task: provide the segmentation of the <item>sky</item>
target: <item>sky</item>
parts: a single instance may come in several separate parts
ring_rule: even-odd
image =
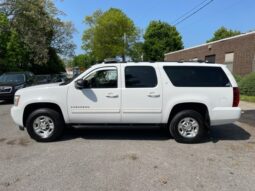
[[[61,16],[61,19],[68,21],[72,21],[75,27],[76,31],[74,34],[74,42],[77,46],[75,53],[80,54],[85,53],[81,48],[83,31],[87,29],[87,27],[83,22],[85,16],[91,15],[98,9],[105,11],[112,7],[120,9],[130,18],[133,20],[136,26],[144,31],[151,20],[160,20],[174,25],[174,21],[191,9],[200,4],[204,0],[54,0],[56,7],[64,12],[66,16]],[[239,30],[244,33],[255,29],[255,0],[214,0],[213,2],[191,17],[176,26],[183,39],[184,47],[186,48],[198,45],[204,43],[213,36],[213,33],[221,26],[235,30]]]

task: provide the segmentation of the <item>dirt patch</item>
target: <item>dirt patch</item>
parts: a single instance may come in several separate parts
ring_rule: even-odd
[[[27,145],[31,142],[29,140],[24,138],[20,138],[18,142],[18,145],[25,146],[29,146]]]
[[[14,140],[10,140],[5,143],[8,145],[15,145],[16,143],[15,144],[16,140],[17,139],[12,139]]]
[[[16,183],[20,181],[20,178],[17,178],[12,181],[5,182],[1,183],[0,184],[1,185],[5,187],[7,187],[11,186],[11,185]]]
[[[0,138],[0,142],[4,142],[6,139],[7,138]]]
[[[30,142],[31,141],[25,138],[20,138],[18,139],[13,139],[6,142],[7,145],[17,145],[24,146],[28,146],[28,145]]]
[[[124,155],[122,158],[122,160],[129,159],[129,160],[133,160],[134,161],[138,159],[138,158],[137,154],[133,153],[131,153]]]
[[[168,183],[167,178],[163,177],[162,176],[159,180],[160,183],[164,185]]]

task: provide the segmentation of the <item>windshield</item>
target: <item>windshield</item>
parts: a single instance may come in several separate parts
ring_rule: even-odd
[[[0,82],[7,83],[24,83],[25,81],[25,75],[23,74],[2,74],[4,75],[0,76]]]

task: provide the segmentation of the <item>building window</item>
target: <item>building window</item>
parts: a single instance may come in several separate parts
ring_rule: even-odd
[[[216,55],[208,55],[206,56],[205,57],[205,62],[210,63],[215,63],[216,59]]]
[[[233,68],[234,58],[234,53],[232,52],[230,53],[226,53],[225,56],[225,63],[224,61],[225,64],[231,72],[233,72]]]
[[[198,58],[196,57],[192,59],[190,59],[190,61],[197,62],[198,62]]]

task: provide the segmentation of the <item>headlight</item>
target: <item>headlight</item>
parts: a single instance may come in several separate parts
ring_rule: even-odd
[[[20,85],[14,87],[16,91],[17,90],[23,88],[24,88],[24,84]]]
[[[20,98],[20,95],[15,95],[14,100],[14,106],[18,106]]]

